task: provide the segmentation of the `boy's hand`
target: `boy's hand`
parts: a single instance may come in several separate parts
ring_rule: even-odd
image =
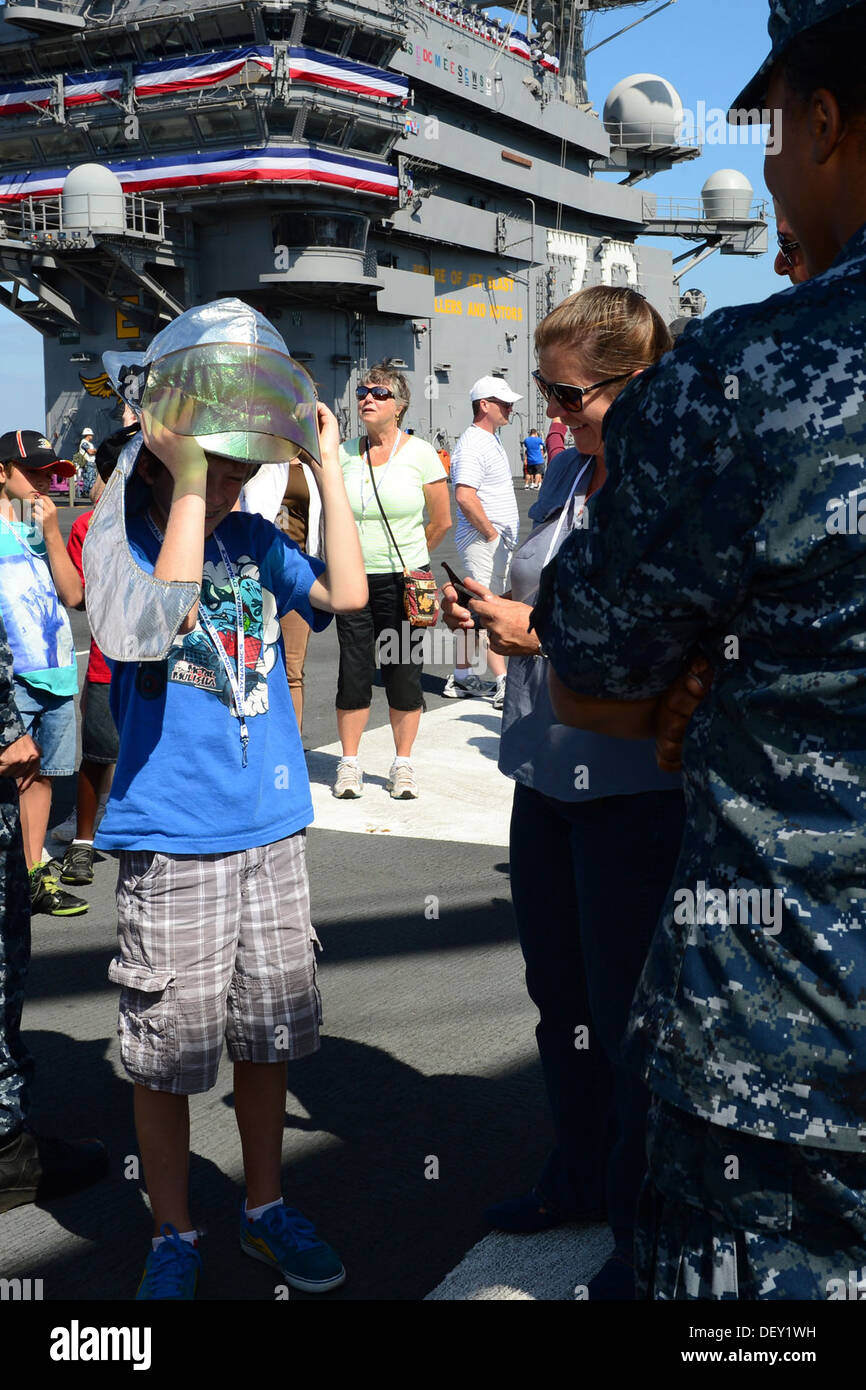
[[[26,791],[38,774],[41,758],[41,749],[29,735],[25,734],[0,750],[0,777],[17,779],[19,792]]]
[[[318,431],[322,466],[332,466],[339,463],[340,431],[338,422],[332,411],[322,401],[316,401],[316,407],[317,425]],[[304,454],[304,461],[313,467],[316,477],[320,476],[320,468],[308,455]]]
[[[191,484],[201,484],[207,477],[207,461],[203,448],[193,436],[178,434],[159,422],[147,411],[143,411],[141,416],[142,438],[145,445],[164,465],[175,482],[175,496],[182,487]]]
[[[39,530],[44,539],[53,539],[60,534],[56,507],[50,497],[35,492],[29,500],[32,506],[32,522]]]

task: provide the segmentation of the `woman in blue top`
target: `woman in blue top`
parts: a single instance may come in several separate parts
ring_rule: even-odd
[[[540,495],[529,513],[535,528],[513,558],[511,593],[496,599],[468,579],[466,587],[482,596],[474,604],[494,650],[509,656],[499,766],[515,783],[510,842],[512,896],[526,968],[528,990],[541,1014],[536,1036],[553,1117],[556,1145],[531,1192],[493,1207],[486,1213],[492,1225],[511,1231],[536,1231],[571,1220],[607,1218],[615,1238],[615,1254],[589,1286],[590,1298],[633,1299],[632,1252],[635,1206],[644,1171],[644,1136],[648,1093],[640,1080],[622,1069],[619,1052],[631,1001],[678,856],[685,813],[678,778],[657,768],[653,741],[629,742],[564,727],[555,720],[547,688],[547,662],[529,622],[542,570],[573,528],[591,525],[589,499],[605,480],[602,424],[608,408],[632,378],[672,346],[664,321],[643,297],[630,289],[595,287],[571,296],[536,329],[537,384],[549,402],[548,416],[564,418],[577,444],[549,463]],[[451,627],[469,627],[472,616],[456,604],[455,590],[445,587],[445,618]]]

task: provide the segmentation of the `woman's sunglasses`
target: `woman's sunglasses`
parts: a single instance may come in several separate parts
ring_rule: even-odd
[[[786,239],[780,232],[777,237],[780,250],[783,257],[787,263],[793,270],[797,267],[792,253],[800,250],[800,243],[795,240]]]
[[[549,401],[552,395],[564,408],[572,411],[579,412],[583,410],[583,402],[585,395],[603,386],[627,379],[633,374],[626,373],[606,379],[585,388],[573,385],[547,382],[537,369],[531,375],[545,400]]]
[[[356,396],[359,402],[364,400],[369,393],[376,401],[381,401],[394,398],[394,393],[389,388],[378,385],[370,386],[358,386],[356,389]]]

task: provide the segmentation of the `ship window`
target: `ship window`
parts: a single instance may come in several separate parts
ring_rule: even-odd
[[[121,61],[132,61],[135,55],[129,39],[122,34],[108,35],[93,34],[91,30],[87,35],[87,53],[90,61],[94,67],[109,65]],[[61,70],[69,64],[69,47],[62,53],[58,53],[58,66]]]
[[[309,213],[298,211],[273,217],[274,245],[336,247],[364,251],[370,219],[360,215],[323,210]]]
[[[184,145],[188,146],[195,143],[194,133],[190,121],[184,116],[142,121],[142,129],[149,146],[155,149]]]
[[[345,136],[348,126],[348,119],[331,113],[320,113],[310,112],[307,117],[304,132],[304,138],[310,142],[334,145],[341,145]]]
[[[175,55],[189,52],[190,47],[189,36],[183,25],[176,23],[171,25],[159,24],[141,28],[139,35],[142,48],[147,54],[153,57]]]
[[[351,148],[370,153],[385,154],[395,132],[356,122],[350,141]]]
[[[39,131],[36,137],[40,149],[44,157],[50,159],[58,159],[66,163],[66,155],[83,153],[89,149],[83,135],[75,133],[73,128],[68,126],[61,129],[47,131]]]
[[[30,137],[17,135],[12,137],[4,137],[0,134],[0,158],[5,166],[8,163],[33,160],[36,150]]]
[[[91,126],[90,133],[91,140],[98,150],[107,152],[122,149],[140,147],[140,141],[132,142],[126,138],[122,123],[98,126]]]
[[[232,138],[257,132],[257,125],[255,111],[251,109],[238,110],[228,109],[195,109],[195,118],[204,139],[219,139]]]

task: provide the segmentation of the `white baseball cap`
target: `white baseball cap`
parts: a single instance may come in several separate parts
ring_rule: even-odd
[[[93,435],[94,431],[89,427],[85,427],[82,432],[82,437],[88,435]]]
[[[499,401],[512,404],[523,397],[511,390],[504,378],[488,375],[477,380],[471,388],[470,399],[474,402],[482,399]]]

